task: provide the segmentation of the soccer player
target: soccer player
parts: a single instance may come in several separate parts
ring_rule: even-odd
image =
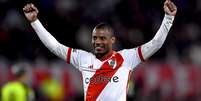
[[[26,83],[27,79],[28,81],[27,74],[27,69],[26,71],[27,65],[25,64],[17,64],[12,67],[11,71],[15,78],[15,80],[11,81],[10,81],[3,86],[1,90],[1,101],[34,101],[35,97],[34,92]]]
[[[92,41],[94,52],[90,53],[79,49],[73,49],[62,44],[57,41],[43,26],[37,17],[38,13],[38,9],[32,4],[28,4],[24,6],[23,10],[26,17],[44,45],[52,52],[62,59],[66,60],[66,62],[71,64],[75,67],[82,73],[84,90],[84,97],[85,101],[126,101],[127,83],[129,78],[129,74],[139,63],[144,61],[152,55],[158,50],[159,50],[164,42],[171,27],[175,16],[177,11],[177,8],[173,2],[169,0],[165,0],[164,7],[165,16],[159,29],[153,39],[146,43],[138,47],[129,49],[124,49],[120,51],[113,51],[112,46],[115,42],[115,38],[113,29],[109,25],[103,24],[99,24],[93,29],[92,36]]]

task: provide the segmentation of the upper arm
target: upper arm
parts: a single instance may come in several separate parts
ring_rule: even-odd
[[[144,61],[143,57],[142,56],[141,49],[139,46],[138,48],[126,49],[122,50],[121,53],[126,63],[129,68],[133,69],[139,64],[143,61]]]
[[[81,50],[68,47],[65,46],[61,44],[58,44],[58,46],[56,46],[56,49],[52,49],[52,52],[56,55],[64,60],[69,64],[71,64],[75,67],[79,69],[80,67],[81,62],[85,60],[86,60],[87,57],[90,57],[87,59],[90,59],[92,55],[91,53]]]
[[[70,48],[68,48],[66,58],[66,62],[69,64],[71,64],[78,69],[80,69],[81,66],[80,66],[82,62],[86,60],[87,58],[88,60],[91,59],[92,54],[88,52],[82,50]]]
[[[67,47],[59,43],[59,45],[58,43],[56,47],[55,45],[55,49],[50,49],[51,53],[52,52],[59,57],[64,60],[66,60],[67,57],[66,56],[67,50],[68,52],[69,47]]]
[[[153,39],[150,41],[141,46],[141,51],[144,58],[144,59],[148,59],[151,56],[157,51],[161,48],[164,43],[164,42],[166,39],[169,31],[172,25],[174,18],[174,16],[165,15],[165,16],[159,29]]]
[[[146,60],[153,55],[156,51],[160,49],[162,45],[161,44],[163,43],[156,41],[158,40],[154,40],[154,39],[140,46],[141,47],[140,51],[141,49],[142,58],[143,56],[144,60]]]

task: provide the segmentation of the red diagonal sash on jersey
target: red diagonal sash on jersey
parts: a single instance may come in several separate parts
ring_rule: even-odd
[[[116,53],[114,57],[111,58],[115,58],[116,62],[116,66],[113,70],[110,66],[108,62],[109,61],[104,62],[100,69],[96,71],[96,72],[92,78],[93,79],[95,79],[99,77],[100,76],[108,77],[109,78],[113,77],[113,76],[117,71],[122,64],[123,63],[123,59],[121,55],[118,53]],[[109,80],[107,80],[103,82],[94,81],[96,82],[90,82],[88,88],[86,97],[86,101],[96,101],[97,98],[102,91],[105,87],[108,84]]]

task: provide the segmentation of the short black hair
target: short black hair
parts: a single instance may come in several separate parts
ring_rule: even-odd
[[[26,67],[27,69],[27,65],[25,64],[14,64],[16,65],[12,66],[11,71],[14,76],[18,78],[21,77],[26,74],[27,70]]]
[[[111,25],[110,25],[107,23],[102,22],[98,24],[97,24],[94,29],[102,29],[107,30],[112,33],[112,36],[116,35],[114,34],[114,30]]]

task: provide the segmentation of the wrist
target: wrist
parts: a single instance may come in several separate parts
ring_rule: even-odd
[[[167,19],[173,21],[175,17],[176,16],[165,14],[165,19]]]
[[[30,21],[31,23],[36,21],[38,18],[36,18],[38,17],[34,18],[31,20]]]
[[[31,21],[30,22],[32,26],[35,25],[33,26],[38,25],[36,24],[40,22],[38,21],[40,20],[36,19]]]

